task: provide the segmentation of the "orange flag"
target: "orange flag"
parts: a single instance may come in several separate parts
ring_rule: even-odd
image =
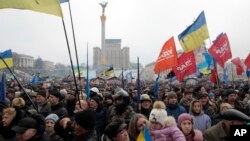
[[[175,66],[177,66],[177,57],[176,48],[174,40],[174,37],[172,37],[167,41],[165,42],[164,46],[163,46],[161,51],[156,62],[154,69],[155,74],[157,74],[167,69],[171,68]]]

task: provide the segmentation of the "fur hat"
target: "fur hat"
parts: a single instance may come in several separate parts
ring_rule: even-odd
[[[181,113],[183,114],[179,115],[178,120],[178,127],[180,127],[182,122],[185,120],[187,120],[191,121],[192,124],[194,124],[194,121],[193,116],[187,113]]]
[[[165,104],[161,101],[156,101],[153,105],[153,109],[152,109],[149,117],[149,121],[154,122],[160,123],[163,126],[165,126],[166,119],[167,117],[167,113]]]
[[[54,120],[52,121],[57,122],[59,118],[56,114],[50,114],[44,119],[47,120]]]
[[[84,110],[80,112],[77,112],[75,115],[75,122],[83,128],[88,129],[86,130],[90,130],[94,129],[96,120],[95,120],[96,118],[95,111],[90,109],[86,109],[88,110]]]

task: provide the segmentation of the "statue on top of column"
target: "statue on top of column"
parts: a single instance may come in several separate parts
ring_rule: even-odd
[[[102,14],[106,13],[105,12],[105,9],[108,3],[109,2],[104,2],[104,1],[100,3],[99,3],[102,7]]]

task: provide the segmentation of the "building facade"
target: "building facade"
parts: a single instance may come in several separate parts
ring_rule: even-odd
[[[23,54],[13,53],[13,59],[15,68],[16,67],[29,68],[33,68],[34,66],[34,57],[27,55]]]

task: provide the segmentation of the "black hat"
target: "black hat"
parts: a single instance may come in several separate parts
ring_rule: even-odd
[[[11,129],[17,133],[23,133],[28,129],[33,128],[31,129],[36,129],[38,128],[38,124],[36,120],[36,119],[29,117],[27,117],[22,119],[17,123],[18,124]]]
[[[226,97],[230,95],[231,94],[237,94],[237,92],[233,89],[228,89],[226,92]]]
[[[103,100],[101,96],[96,95],[96,96],[89,98],[92,99],[95,101],[96,101],[97,104],[101,104],[99,103]]]
[[[85,109],[87,110],[84,110],[75,114],[75,122],[83,128],[88,129],[86,130],[90,130],[94,129],[95,125],[95,120],[96,118],[95,111],[90,109]]]
[[[197,99],[201,99],[203,97],[208,97],[208,94],[206,93],[199,93],[197,97],[199,98]]]
[[[118,119],[114,121],[109,124],[105,129],[104,134],[106,135],[111,139],[114,137],[116,137],[118,133],[127,127],[127,125],[123,120],[119,119]]]
[[[44,96],[42,97],[46,98],[46,91],[44,90],[39,90],[37,93],[37,95]]]
[[[61,100],[64,98],[59,91],[60,90],[55,90],[55,89],[51,91],[50,94],[51,95],[52,95],[60,99]]]
[[[245,121],[249,122],[250,121],[250,117],[238,110],[234,109],[230,109],[226,111],[222,114],[222,118],[226,120],[234,120]]]

